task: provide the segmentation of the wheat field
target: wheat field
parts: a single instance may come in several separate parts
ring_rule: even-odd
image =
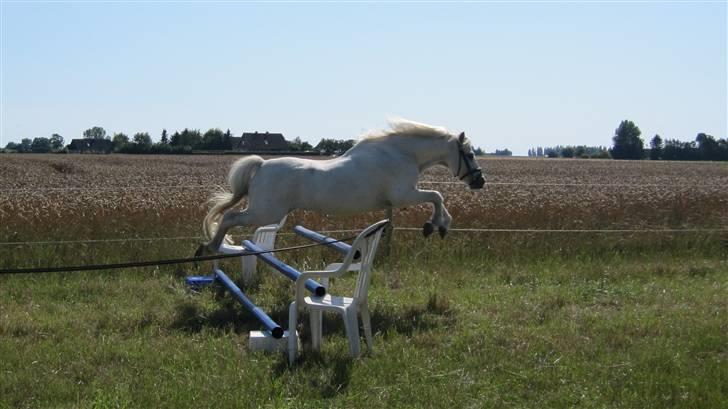
[[[471,191],[451,177],[445,168],[434,168],[426,172],[421,179],[421,187],[443,192],[446,205],[454,217],[454,228],[552,229],[711,228],[728,225],[728,167],[719,163],[706,163],[591,160],[519,159],[481,158],[488,185],[481,191]],[[53,240],[53,229],[64,232],[72,231],[77,239],[136,235],[147,231],[147,224],[159,225],[158,231],[169,230],[177,235],[200,235],[199,222],[205,214],[207,198],[216,187],[225,185],[226,173],[235,156],[3,155],[0,166],[0,218],[4,221],[0,235],[1,241]],[[423,206],[395,210],[395,219],[398,226],[421,226],[429,209]],[[324,220],[319,215],[298,213],[295,218],[319,228],[348,228],[350,217],[346,221]],[[372,219],[364,216],[360,224]]]

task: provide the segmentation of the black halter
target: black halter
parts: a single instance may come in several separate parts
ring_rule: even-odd
[[[459,177],[459,180],[462,180],[469,176],[474,175],[478,173],[482,175],[481,169],[477,167],[473,168],[470,163],[467,159],[467,154],[464,149],[464,145],[458,141],[459,158],[458,165],[458,169],[455,175],[457,177]],[[463,161],[467,169],[467,172],[461,176],[460,175],[461,168]]]

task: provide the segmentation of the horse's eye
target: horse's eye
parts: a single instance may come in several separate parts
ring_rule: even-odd
[[[472,153],[468,153],[467,156],[468,159],[474,159],[474,154]]]

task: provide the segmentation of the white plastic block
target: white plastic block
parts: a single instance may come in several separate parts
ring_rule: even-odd
[[[289,332],[285,330],[283,337],[279,339],[274,338],[268,331],[250,331],[249,336],[249,349],[252,351],[281,352],[287,352]]]

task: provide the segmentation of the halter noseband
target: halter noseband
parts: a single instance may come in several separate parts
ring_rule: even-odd
[[[462,180],[469,176],[479,173],[482,175],[481,169],[477,168],[473,168],[470,163],[467,159],[466,154],[463,148],[463,144],[458,140],[458,148],[459,154],[458,165],[458,169],[455,175],[457,177],[459,177],[459,180]],[[461,168],[463,161],[467,169],[467,172],[461,176],[460,175]]]

